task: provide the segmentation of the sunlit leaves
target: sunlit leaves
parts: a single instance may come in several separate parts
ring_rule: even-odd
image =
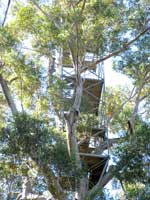
[[[116,172],[118,177],[122,180],[128,183],[133,183],[140,182],[144,184],[148,182],[150,177],[149,176],[149,171],[147,167],[150,154],[149,153],[149,148],[150,138],[149,140],[150,130],[149,125],[145,123],[140,120],[137,120],[136,123],[135,130],[135,134],[127,136],[129,137],[124,139],[123,139],[119,145],[118,146],[117,150],[117,154],[119,157],[119,163],[118,167],[120,166],[124,166],[123,171],[120,173]]]
[[[110,128],[112,132],[116,133],[120,130],[127,130],[127,121],[129,118],[130,117],[133,106],[132,101],[129,100],[131,91],[127,88],[123,87],[119,86],[121,87],[111,88],[107,88],[107,95],[106,93],[107,99],[107,109],[106,114],[108,119],[111,119],[111,124]]]
[[[26,56],[18,52],[11,51],[8,53],[3,55],[3,61],[5,64],[5,65],[2,70],[3,75],[10,85],[12,90],[14,89],[15,93],[16,96],[17,94],[19,98],[23,100],[23,97],[31,98],[34,93],[36,92],[40,85],[40,81],[38,79],[38,68],[37,68],[38,64],[36,64],[37,66],[35,66],[34,60],[30,59],[26,54]]]
[[[33,27],[34,29],[36,18],[35,13],[35,9],[32,7],[26,6],[28,7],[24,7],[20,8],[19,12],[17,13],[18,25],[21,27],[19,28],[30,30],[28,31],[32,31]]]
[[[2,129],[2,137],[5,145],[2,151],[4,155],[16,155],[22,158],[21,159],[30,157],[39,167],[40,163],[47,165],[51,165],[52,168],[55,169],[55,173],[61,174],[60,173],[64,174],[69,173],[71,176],[73,173],[78,173],[75,175],[79,175],[80,171],[76,172],[76,167],[74,164],[74,154],[70,160],[67,150],[65,139],[62,132],[59,132],[52,128],[48,128],[48,123],[42,120],[34,118],[24,113],[15,116],[15,121],[12,121],[9,127],[11,129],[7,132],[7,136]],[[25,167],[26,171],[27,173],[28,169]]]
[[[125,183],[124,186],[125,186],[125,190],[126,190],[128,194],[128,198],[135,199],[133,198],[138,198],[144,200],[145,200],[149,199],[150,196],[149,191],[145,185],[139,182],[138,182],[134,184],[129,184]]]
[[[5,49],[9,50],[12,49],[15,45],[17,40],[13,35],[11,32],[11,30],[7,27],[3,28],[2,26],[0,29],[0,46],[1,52],[7,50]]]
[[[81,68],[86,52],[91,52],[101,57],[123,47],[129,39],[133,37],[141,30],[143,30],[146,17],[145,10],[139,7],[138,1],[88,0],[90,1],[66,0],[59,1],[55,0],[51,4],[45,1],[33,1],[21,2],[15,5],[13,22],[9,22],[9,26],[4,29],[0,29],[1,59],[5,64],[1,72],[8,85],[11,89],[12,95],[21,101],[22,107],[32,114],[32,117],[24,114],[16,116],[13,122],[8,123],[10,130],[5,136],[6,147],[5,152],[6,156],[14,154],[22,158],[26,156],[32,158],[40,167],[42,162],[47,166],[52,168],[57,174],[61,173],[63,174],[69,171],[70,175],[74,174],[75,170],[74,160],[70,160],[68,156],[65,140],[56,130],[48,128],[52,124],[50,120],[50,110],[54,108],[58,116],[64,106],[68,111],[70,107],[70,99],[66,99],[62,102],[63,90],[67,93],[66,82],[53,75],[49,78],[47,61],[56,56],[56,50],[61,49],[65,52],[69,53],[69,58],[65,63],[79,63]],[[134,44],[124,57],[121,58],[115,67],[133,79],[136,89],[140,85],[146,69],[146,63],[149,59],[149,53],[148,48],[149,40],[143,37],[139,42]],[[124,103],[130,97],[130,91],[125,88],[109,89],[106,94],[107,98],[107,109],[106,113],[109,120],[112,116],[111,127],[111,131],[116,132],[127,130],[127,121],[130,116],[133,106],[130,100],[126,106]],[[80,133],[89,130],[91,121],[97,126],[99,117],[95,117],[91,114],[84,114],[88,106],[88,99],[84,99],[80,109],[81,119],[77,131]],[[123,164],[128,160],[132,160],[129,170],[133,171],[134,162],[141,164],[141,154],[136,155],[134,147],[129,144],[120,147],[125,151],[119,151],[123,154],[117,156],[123,156]],[[143,96],[149,92],[148,88],[149,82],[140,94]],[[40,62],[42,58],[47,58],[46,62]],[[60,67],[61,63],[56,61],[56,66]],[[44,122],[38,119],[39,116],[45,119]],[[142,174],[140,170],[135,169],[136,173]],[[128,159],[125,156],[124,152],[128,152]],[[139,141],[143,144],[143,139]],[[125,147],[130,147],[130,151]],[[2,103],[4,99],[0,99]]]

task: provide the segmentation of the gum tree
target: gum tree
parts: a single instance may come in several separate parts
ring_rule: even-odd
[[[85,174],[79,154],[79,149],[77,139],[77,127],[79,123],[81,100],[83,93],[83,81],[81,75],[87,68],[92,69],[95,64],[99,64],[112,57],[120,56],[120,60],[117,58],[116,68],[130,76],[134,80],[133,84],[134,88],[126,95],[114,105],[114,109],[108,106],[108,114],[111,110],[111,116],[108,116],[108,122],[111,126],[114,118],[114,123],[118,123],[120,113],[124,111],[124,106],[130,101],[126,119],[129,118],[130,123],[134,128],[134,122],[137,115],[140,102],[149,97],[148,89],[149,71],[145,60],[141,61],[138,49],[143,44],[144,38],[148,36],[150,28],[148,15],[139,2],[135,1],[117,1],[109,0],[99,1],[95,0],[85,1],[87,0],[41,1],[31,0],[23,3],[19,1],[12,5],[12,20],[1,26],[0,33],[1,47],[0,82],[2,90],[1,101],[7,102],[7,104],[3,104],[2,109],[6,111],[2,113],[1,118],[3,130],[2,135],[7,135],[6,140],[10,147],[4,152],[22,155],[24,157],[32,159],[40,173],[44,176],[47,182],[48,189],[52,194],[55,199],[66,199],[68,194],[63,189],[63,184],[60,180],[58,174],[66,169],[71,168],[71,176],[77,176],[78,182],[77,189],[78,199],[90,198],[93,199],[97,195],[97,191],[102,189],[114,176],[116,171],[122,171],[123,165],[110,166],[107,172],[103,177],[102,181],[98,182],[91,190],[88,190],[87,185],[88,178]],[[67,113],[65,113],[66,134],[64,137],[60,136],[54,128],[55,124],[50,114],[50,110],[55,110],[55,115],[61,120],[61,112],[62,104],[60,92],[66,84],[60,81],[58,77],[53,77],[51,67],[54,63],[53,57],[54,51],[57,52],[65,51],[69,52],[70,58],[75,74],[75,87],[74,100]],[[90,66],[85,65],[85,56],[88,51],[98,57]],[[66,155],[66,165],[61,169],[62,162],[56,162],[52,155],[56,152],[60,155]],[[10,125],[10,131],[4,131],[9,124],[7,118],[13,119],[14,126]],[[112,146],[118,140],[108,140],[108,146]],[[39,120],[44,117],[46,126]],[[58,67],[62,64],[60,59],[58,59]],[[144,49],[139,50],[146,56]],[[13,146],[16,146],[15,151],[11,151]],[[19,109],[16,104],[21,102]],[[104,143],[101,150],[105,151]],[[8,104],[10,110],[6,109]],[[8,112],[8,118],[5,117]],[[26,145],[30,144],[30,148]],[[136,62],[133,58],[136,57]],[[120,94],[118,92],[118,99]]]

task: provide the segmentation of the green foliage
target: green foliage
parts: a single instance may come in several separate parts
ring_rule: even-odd
[[[90,195],[86,198],[84,199],[87,200],[113,200],[113,198],[112,198],[107,190],[102,190],[98,188],[97,190],[96,190]]]
[[[52,76],[51,78],[50,76],[50,81],[48,91],[48,93],[50,96],[51,101],[54,107],[57,112],[61,110],[63,107],[66,111],[69,106],[68,107],[68,102],[64,102],[68,100],[64,99],[63,101],[63,91],[65,90],[66,86],[66,81],[63,80],[56,76]]]
[[[91,135],[91,129],[93,126],[96,127],[98,126],[98,118],[95,114],[94,112],[94,114],[90,114],[86,113],[86,114],[81,113],[79,118],[79,122],[77,127],[78,135],[78,139],[80,140],[82,138],[90,137]]]
[[[23,160],[29,160],[29,156],[39,167],[43,164],[49,167],[59,176],[81,177],[86,171],[80,171],[75,164],[75,154],[70,158],[67,151],[67,147],[63,132],[58,132],[53,128],[49,128],[51,121],[49,121],[49,99],[58,114],[63,107],[68,111],[73,103],[70,101],[62,102],[62,90],[67,90],[67,83],[54,76],[48,84],[48,68],[43,62],[41,66],[40,60],[42,57],[49,59],[54,55],[55,50],[60,48],[69,53],[69,58],[66,62],[83,65],[85,53],[92,52],[102,57],[125,46],[129,39],[134,37],[142,30],[148,15],[147,14],[146,8],[140,6],[141,1],[134,0],[130,1],[98,0],[93,0],[85,1],[73,0],[56,1],[51,4],[46,1],[34,1],[40,6],[41,11],[30,1],[14,3],[13,18],[6,27],[0,28],[0,56],[5,65],[1,72],[11,88],[12,96],[17,97],[21,100],[24,107],[35,116],[41,116],[45,121],[30,116],[24,113],[15,116],[14,121],[8,122],[7,120],[8,129],[2,128],[1,135],[2,146],[1,151],[5,156],[10,158],[16,156]],[[123,169],[117,177],[130,183],[138,182],[147,183],[146,170],[143,165],[143,158],[150,155],[146,150],[146,146],[149,142],[149,127],[145,124],[136,128],[136,135],[130,137],[129,140],[122,141],[116,152],[118,156],[119,162],[117,163],[119,171]],[[121,55],[121,59],[118,58],[115,64],[115,69],[122,72],[132,78],[137,89],[141,82],[145,72],[149,72],[149,34],[142,37],[129,49]],[[129,90],[122,88],[118,88],[114,90],[108,90],[107,94],[107,113],[108,117],[118,111],[118,113],[112,121],[111,131],[116,132],[126,129],[126,123],[131,114],[133,104],[129,103],[119,112],[120,106],[128,97]],[[91,105],[88,98],[82,98],[81,109],[81,113],[77,130],[81,136],[85,132],[90,133],[90,127],[98,124],[98,118],[94,116],[90,111],[87,115],[88,109]],[[1,170],[9,174],[17,172],[22,173],[27,173],[28,168],[24,167],[19,171],[16,165],[13,172],[11,166],[12,162],[1,162]],[[149,94],[149,82],[146,82],[146,86],[142,91],[142,96]],[[100,197],[99,191],[96,191],[97,198],[102,198],[105,196]],[[5,106],[0,106],[1,112],[5,111]],[[2,120],[5,122],[8,117],[4,119],[2,114]],[[3,104],[3,99],[1,96],[0,103]],[[29,49],[24,51],[24,45]],[[2,127],[6,127],[6,125],[1,123]]]
[[[16,19],[14,29],[18,27],[25,33],[30,33],[37,36],[33,38],[34,45],[44,55],[47,55],[46,51],[50,50],[50,44],[60,45],[64,48],[68,47],[68,42],[72,43],[74,54],[78,53],[81,56],[83,56],[85,51],[90,51],[98,53],[106,50],[106,44],[111,47],[111,43],[116,48],[118,42],[116,35],[120,33],[122,28],[121,24],[122,23],[118,24],[118,20],[123,23],[125,20],[121,14],[121,12],[124,12],[126,6],[119,2],[115,3],[116,2],[112,0],[106,1],[90,1],[85,3],[85,7],[83,8],[82,1],[78,4],[74,2],[61,1],[61,4],[56,3],[51,6],[47,6],[46,4],[40,4],[42,10],[47,13],[50,13],[50,15],[43,15],[31,4],[26,6],[22,5],[17,5],[16,14]],[[78,43],[81,45],[76,46],[76,31],[78,28]],[[107,36],[110,35],[111,41],[110,39],[108,44]],[[48,18],[52,18],[51,22]],[[128,16],[124,16],[125,18]],[[56,23],[52,23],[54,21]]]
[[[117,177],[121,180],[125,181],[127,183],[131,183],[135,184],[137,182],[145,184],[149,182],[150,177],[149,176],[148,163],[149,155],[150,157],[149,151],[149,147],[150,141],[149,137],[150,133],[150,129],[149,125],[144,122],[139,121],[136,125],[134,134],[123,139],[118,146],[116,151],[117,155],[118,156],[116,161],[119,160],[118,163],[118,167],[116,173]]]
[[[146,200],[150,198],[149,188],[147,187],[143,184],[136,182],[138,183],[132,184],[125,184],[125,186],[127,197],[128,198],[132,200],[136,199],[140,200],[143,199],[141,200]]]
[[[23,53],[16,51],[12,50],[8,52],[7,51],[4,55],[3,53],[3,61],[5,64],[1,71],[2,71],[3,77],[7,80],[11,87],[11,90],[16,92],[15,93],[25,106],[26,107],[32,106],[31,105],[31,103],[33,95],[37,93],[37,92],[40,87],[40,80],[39,76],[40,66],[37,62],[35,65],[35,59],[30,57],[29,55],[24,55]]]
[[[8,114],[8,108],[7,104],[3,95],[1,93],[0,98],[0,112],[1,110],[0,119],[0,129],[6,127],[6,123]]]
[[[107,106],[106,114],[108,118],[112,119],[110,127],[111,132],[116,133],[117,133],[121,130],[127,130],[127,122],[130,116],[131,116],[131,112],[133,108],[133,104],[129,101],[126,100],[129,99],[131,91],[127,88],[119,86],[118,87],[112,88],[107,88],[106,92]]]
[[[17,14],[18,21],[18,25],[24,30],[33,31],[35,28],[36,17],[35,12],[36,11],[33,6],[27,6],[25,7],[20,7],[20,9]]]
[[[5,26],[7,27],[0,27],[0,48],[4,51],[9,51],[15,46],[17,42],[17,37],[16,39],[12,33],[12,31],[9,27]]]
[[[67,147],[64,136],[63,132],[58,132],[52,128],[47,128],[48,124],[43,121],[39,119],[32,118],[32,117],[24,113],[25,114],[20,114],[16,115],[14,121],[9,125],[10,131],[7,132],[3,131],[2,138],[6,144],[2,150],[5,155],[16,155],[20,157],[29,157],[39,165],[41,163],[48,166],[51,162],[51,167],[56,170],[54,172],[63,175],[67,174],[69,176],[80,176],[83,174],[76,168],[75,163],[74,156],[73,154],[71,159],[68,154]]]
[[[145,34],[144,36],[140,38],[140,40],[135,43],[133,48],[128,50],[125,52],[123,54],[124,59],[120,59],[121,57],[116,60],[114,67],[116,70],[121,72],[133,79],[134,81],[136,80],[138,84],[139,82],[142,77],[138,76],[139,74],[143,75],[145,71],[146,72],[149,72],[149,68],[148,66],[149,60],[149,56],[148,51],[150,43],[148,34]]]

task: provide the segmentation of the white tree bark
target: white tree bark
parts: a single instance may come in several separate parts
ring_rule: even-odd
[[[18,112],[13,98],[11,94],[10,90],[7,84],[6,80],[4,80],[2,75],[0,73],[0,83],[5,97],[9,107],[10,107],[10,108],[12,112],[12,114],[16,114]]]

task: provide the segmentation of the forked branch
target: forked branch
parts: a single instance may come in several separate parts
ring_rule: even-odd
[[[108,59],[121,53],[128,49],[129,46],[136,41],[147,32],[150,30],[150,27],[145,28],[142,32],[141,32],[134,38],[130,41],[124,44],[123,44],[121,48],[115,51],[110,53],[102,58],[101,58],[97,60],[92,64],[86,67],[82,67],[84,68],[81,70],[83,72],[88,69],[93,69],[95,66],[96,65]]]

